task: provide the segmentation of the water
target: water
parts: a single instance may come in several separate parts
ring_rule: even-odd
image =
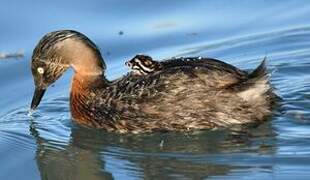
[[[150,2],[136,0],[132,1],[64,1],[56,0],[44,3],[38,0],[31,2],[12,0],[0,2],[0,52],[17,52],[22,49],[26,55],[20,59],[0,59],[0,179],[144,179],[240,179],[308,179],[310,175],[310,20],[310,4],[307,0],[289,1],[218,1],[168,1],[160,0]],[[138,53],[145,53],[157,58],[167,58],[173,56],[207,56],[222,59],[241,68],[250,70],[257,66],[265,55],[268,59],[268,66],[272,74],[271,81],[284,101],[282,113],[275,116],[268,122],[243,134],[235,134],[227,131],[201,132],[193,134],[174,133],[139,135],[121,135],[84,128],[73,123],[70,118],[68,103],[69,88],[72,71],[67,72],[46,94],[38,110],[32,116],[27,115],[34,88],[29,65],[32,51],[38,40],[46,33],[58,29],[75,29],[86,34],[101,48],[104,58],[108,66],[107,75],[111,79],[119,77],[127,71],[124,61]]]

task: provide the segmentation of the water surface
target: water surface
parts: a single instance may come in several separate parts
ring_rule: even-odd
[[[25,55],[22,59],[0,59],[0,179],[159,179],[234,179],[238,178],[251,179],[290,179],[295,178],[306,179],[310,177],[310,12],[310,4],[307,0],[289,1],[246,1],[240,0],[232,2],[227,0],[217,1],[145,1],[136,0],[132,1],[58,1],[43,2],[38,0],[32,2],[12,0],[2,2],[0,8],[0,52],[16,52],[22,49]],[[121,76],[128,71],[124,65],[124,61],[138,53],[145,53],[157,58],[166,58],[174,56],[206,56],[221,59],[243,69],[251,70],[257,66],[265,55],[268,59],[268,68],[272,74],[271,81],[283,99],[283,109],[281,114],[275,116],[269,121],[256,128],[242,134],[224,131],[202,132],[192,134],[176,133],[137,135],[121,135],[80,127],[71,121],[68,103],[70,82],[72,71],[68,72],[48,90],[38,110],[31,116],[27,115],[34,88],[29,66],[32,51],[38,41],[45,33],[61,29],[74,29],[85,33],[100,47],[108,67],[107,74],[108,78],[113,79]]]

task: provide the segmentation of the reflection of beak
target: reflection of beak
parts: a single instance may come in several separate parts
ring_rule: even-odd
[[[46,90],[45,89],[37,88],[36,86],[35,90],[31,104],[31,110],[35,110],[36,108],[39,104]]]

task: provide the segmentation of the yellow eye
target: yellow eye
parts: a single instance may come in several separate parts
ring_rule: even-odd
[[[44,69],[42,67],[38,67],[37,70],[39,74],[43,74],[44,73]]]

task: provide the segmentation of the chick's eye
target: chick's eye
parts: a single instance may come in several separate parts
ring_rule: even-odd
[[[43,74],[44,73],[44,69],[42,67],[38,67],[37,70],[39,74]]]

